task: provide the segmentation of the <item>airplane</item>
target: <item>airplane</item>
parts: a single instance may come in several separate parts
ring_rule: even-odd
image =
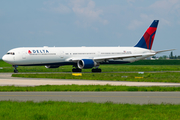
[[[57,68],[64,65],[73,65],[72,73],[73,72],[81,72],[83,68],[84,69],[92,69],[92,72],[101,72],[101,69],[99,68],[100,64],[122,64],[134,62],[152,56],[156,55],[157,53],[175,50],[173,49],[159,51],[155,51],[151,50],[155,36],[159,20],[154,20],[150,26],[139,41],[134,47],[83,47],[85,46],[79,47],[49,47],[45,46],[43,47],[25,47],[15,48],[8,51],[2,58],[2,60],[8,63],[13,65],[14,69],[14,73],[18,73],[17,67],[20,66],[44,66],[47,68]]]

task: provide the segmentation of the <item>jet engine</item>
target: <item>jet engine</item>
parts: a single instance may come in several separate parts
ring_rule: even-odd
[[[91,59],[81,59],[83,60],[79,60],[77,63],[78,68],[83,69],[94,68],[92,67],[98,66],[98,63],[97,63]]]
[[[49,68],[58,68],[60,66],[56,65],[47,65],[44,67]]]

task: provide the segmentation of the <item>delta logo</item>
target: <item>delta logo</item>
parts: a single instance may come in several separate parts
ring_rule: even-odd
[[[47,50],[28,50],[28,54],[32,54],[45,53],[49,53],[49,51]]]

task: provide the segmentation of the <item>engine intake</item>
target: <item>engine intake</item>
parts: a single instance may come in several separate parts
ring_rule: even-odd
[[[44,67],[49,68],[59,68],[59,66],[57,65],[47,65]]]
[[[94,67],[98,65],[96,62],[91,59],[81,59],[83,60],[79,60],[77,63],[78,68],[83,69],[93,68]]]

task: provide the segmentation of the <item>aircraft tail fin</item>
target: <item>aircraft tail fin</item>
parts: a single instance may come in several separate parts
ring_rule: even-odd
[[[142,48],[149,49],[151,50],[152,46],[155,36],[158,24],[159,20],[154,20],[150,26],[146,31],[142,37],[139,41],[134,47],[138,47]]]

